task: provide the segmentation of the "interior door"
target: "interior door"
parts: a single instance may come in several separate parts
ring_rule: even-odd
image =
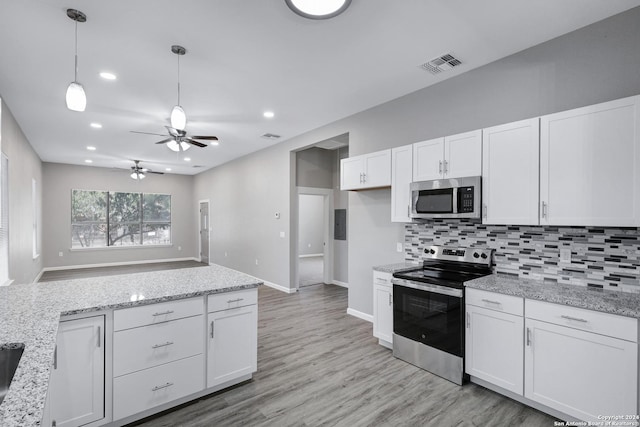
[[[199,210],[200,214],[200,259],[202,263],[209,264],[209,223],[210,219],[209,214],[209,202],[200,202],[200,206]]]

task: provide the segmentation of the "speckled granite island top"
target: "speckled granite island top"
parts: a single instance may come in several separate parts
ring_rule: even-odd
[[[220,266],[213,266],[150,272],[24,285],[15,284],[7,287],[0,287],[0,348],[16,343],[23,343],[25,348],[8,393],[0,407],[0,426],[38,426],[41,422],[55,346],[59,320],[61,316],[141,305],[256,287],[263,283],[251,276]]]
[[[597,289],[579,286],[516,278],[497,274],[491,275],[465,282],[465,287],[532,299],[614,314],[636,318],[640,318],[640,294]]]
[[[389,264],[385,265],[375,266],[373,268],[374,271],[377,271],[389,273],[393,273],[410,270],[423,266],[421,263],[413,262],[400,262],[402,263]]]

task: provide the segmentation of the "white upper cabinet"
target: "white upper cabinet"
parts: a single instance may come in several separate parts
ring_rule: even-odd
[[[347,158],[341,160],[341,190],[356,190],[391,186],[391,149],[380,151],[359,156]]]
[[[540,224],[588,226],[640,226],[640,141],[638,125],[640,125],[640,95],[541,117],[540,180]]]
[[[413,145],[413,181],[422,181],[446,178],[453,178],[480,175],[482,170],[482,134],[481,130],[474,131],[420,142]]]
[[[391,190],[391,222],[411,222],[410,213],[410,206],[411,202],[410,191],[410,184],[412,181],[412,165],[413,147],[412,144],[392,149]]]
[[[539,118],[535,118],[483,129],[482,156],[482,193],[483,209],[482,216],[484,224],[508,224],[539,225],[539,197]]]

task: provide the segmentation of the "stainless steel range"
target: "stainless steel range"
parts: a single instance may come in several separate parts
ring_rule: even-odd
[[[490,274],[493,250],[489,249],[431,246],[424,249],[424,262],[422,268],[393,274],[393,352],[394,356],[424,369],[460,385],[467,379],[464,370],[465,313],[464,304],[464,282]]]

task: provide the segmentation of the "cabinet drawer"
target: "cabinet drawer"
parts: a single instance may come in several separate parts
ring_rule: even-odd
[[[113,412],[114,420],[118,420],[194,393],[204,389],[204,372],[203,355],[195,356],[116,378],[113,382]]]
[[[373,274],[374,285],[381,285],[392,286],[391,279],[392,281],[392,274],[387,272],[375,271],[374,269]]]
[[[119,376],[166,363],[203,353],[204,341],[204,321],[202,315],[196,316],[163,323],[119,331],[114,333],[114,347],[113,368],[114,376]]]
[[[208,296],[208,312],[215,312],[217,311],[257,304],[257,288],[252,289],[214,294]]]
[[[523,298],[519,297],[480,290],[467,288],[465,291],[466,303],[472,305],[519,316],[523,316],[524,312],[524,302]]]
[[[563,326],[613,337],[633,342],[637,342],[637,319],[568,306],[527,299],[525,303],[526,317]]]
[[[178,300],[129,308],[114,311],[114,331],[122,330],[141,326],[150,325],[177,319],[203,314],[203,297]]]

